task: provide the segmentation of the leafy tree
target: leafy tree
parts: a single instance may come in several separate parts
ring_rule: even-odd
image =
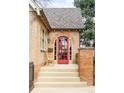
[[[95,15],[95,0],[74,0],[74,5],[82,10],[81,13],[82,11],[82,16],[85,17],[89,16],[90,17],[94,17]]]
[[[74,0],[74,4],[76,7],[81,9],[82,16],[86,19],[86,22],[84,24],[85,27],[84,28],[81,32],[80,30],[80,39],[83,39],[84,44],[83,42],[83,44],[87,45],[85,46],[90,46],[90,41],[92,40],[94,42],[93,46],[95,46],[95,24],[93,20],[93,19],[95,15],[95,0]]]

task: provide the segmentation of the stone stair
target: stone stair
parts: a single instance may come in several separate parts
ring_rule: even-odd
[[[44,66],[46,67],[41,67],[38,78],[37,82],[35,84],[35,88],[54,88],[58,87],[59,88],[63,88],[67,87],[65,88],[72,87],[79,87],[77,88],[87,86],[87,82],[81,82],[79,76],[78,69],[78,65],[74,64],[53,64],[55,65]]]

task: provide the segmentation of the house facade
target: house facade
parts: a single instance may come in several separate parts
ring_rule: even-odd
[[[42,51],[44,55],[44,52],[48,52],[48,55],[50,59],[54,61],[54,63],[59,63],[59,59],[61,59],[64,57],[58,54],[61,53],[61,55],[63,50],[64,53],[66,50],[67,54],[63,55],[67,57],[65,59],[63,62],[67,60],[68,65],[69,64],[72,64],[76,62],[75,58],[75,54],[78,52],[79,44],[79,32],[83,27],[83,25],[81,21],[81,15],[79,9],[73,8],[63,9],[65,8],[46,8],[48,9],[43,9],[40,11],[41,15],[41,16],[36,14],[36,12],[30,9],[30,25],[30,53],[31,53],[30,57],[30,61],[37,60],[35,61],[39,63],[43,63],[45,62],[43,58],[40,57],[43,56],[42,53]],[[64,48],[62,51],[62,46],[65,42],[65,48],[68,48],[64,51]],[[33,54],[39,56],[33,56]],[[37,54],[34,54],[35,53]]]
[[[34,80],[37,80],[38,73],[40,68],[50,62],[53,64],[59,64],[59,65],[63,64],[67,65],[70,64],[77,64],[77,63],[80,59],[83,61],[87,60],[88,57],[90,57],[91,59],[88,61],[92,61],[92,54],[92,49],[90,49],[91,52],[88,51],[89,54],[87,55],[87,51],[82,50],[78,49],[80,48],[79,39],[79,33],[82,28],[83,30],[83,25],[82,18],[81,14],[80,9],[76,8],[40,8],[34,3],[30,3],[29,6],[29,62],[33,62],[34,66]],[[89,70],[86,70],[91,72],[90,76],[86,76],[86,77],[90,77],[91,77],[91,79],[87,78],[88,79],[86,81],[90,80],[89,84],[93,85],[92,84],[92,70],[87,69]],[[86,58],[81,59],[82,53],[85,53],[86,55],[82,55],[87,58],[85,59]],[[91,62],[89,64],[88,62],[85,64],[92,65]],[[85,76],[81,78],[83,79],[86,80]],[[86,67],[82,65],[79,67],[83,68],[81,66]],[[78,57],[77,59],[77,55],[78,53]],[[88,74],[84,74],[82,75],[86,75]]]
[[[30,37],[29,41],[30,43],[29,48],[30,46],[29,52],[30,50],[30,57],[29,61],[31,62],[33,61],[36,66],[38,66],[43,65],[47,63],[47,60],[51,60],[53,63],[58,64],[75,64],[76,62],[76,53],[78,53],[79,43],[79,30],[83,28],[83,24],[81,20],[82,19],[81,14],[79,9],[75,8],[49,8],[39,9],[39,14],[34,10],[32,6],[28,6],[30,7],[29,15],[29,19],[30,29],[29,28]]]

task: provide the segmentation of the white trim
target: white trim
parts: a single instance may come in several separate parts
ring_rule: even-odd
[[[40,15],[40,11],[41,9],[37,4],[37,3],[33,1],[35,0],[29,0],[29,3],[33,9],[37,14],[38,15]]]
[[[29,0],[29,4],[31,5],[34,10],[41,8],[36,4],[37,3],[33,1],[35,0]]]

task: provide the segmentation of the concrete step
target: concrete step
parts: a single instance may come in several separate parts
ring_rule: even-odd
[[[54,76],[52,77],[57,76],[59,76],[62,77],[60,76],[71,77],[69,76],[74,77],[79,76],[79,73],[77,72],[52,72],[42,71],[44,72],[39,72],[39,77],[42,76],[52,76],[50,77]]]
[[[46,87],[42,88],[35,88],[30,92],[33,93],[70,93],[68,92],[73,93],[95,93],[95,87],[94,86],[91,86],[87,87],[77,87],[79,88],[75,87],[73,87],[67,88],[69,87],[65,88],[44,88]]]
[[[47,66],[47,68],[51,67],[60,68],[64,68],[62,67],[67,68],[78,68],[78,65],[76,64],[53,64],[53,65],[41,66],[46,68]]]
[[[58,87],[62,87],[60,88],[65,87],[83,87],[87,86],[87,83],[85,82],[38,82],[36,83],[35,84],[35,88],[42,87],[43,88],[44,87],[48,87],[46,88],[50,87],[54,87],[52,88]]]
[[[40,71],[41,72],[45,71],[50,72],[78,72],[78,68],[41,68]]]
[[[74,64],[73,65],[71,64],[65,64],[67,65],[63,64],[59,64],[61,65],[56,64],[54,65],[53,65],[41,67],[40,71],[42,72],[42,71],[55,72],[77,72],[78,70],[78,65]]]
[[[35,83],[35,87],[38,88],[61,88],[76,87],[80,88],[86,86],[87,86],[87,82],[81,82],[80,79],[78,69],[78,65],[74,64],[65,64],[67,65],[63,64],[53,64],[55,65],[50,65],[42,67],[40,69],[37,82]]]
[[[38,82],[80,82],[80,78],[78,77],[39,77],[37,81]]]

